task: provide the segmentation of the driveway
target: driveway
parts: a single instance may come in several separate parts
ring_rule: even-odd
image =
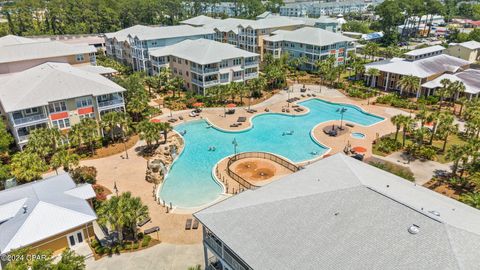
[[[451,163],[444,164],[434,161],[421,161],[418,159],[408,162],[405,156],[400,152],[395,152],[385,157],[374,155],[374,157],[394,163],[410,169],[414,175],[416,184],[423,185],[429,181],[434,176],[436,171],[445,171],[449,172],[450,170]]]
[[[124,253],[120,255],[114,255],[111,257],[105,257],[94,262],[93,258],[86,259],[86,270],[92,270],[147,270],[153,269],[158,270],[185,270],[189,267],[199,264],[203,267],[204,265],[203,248],[202,244],[188,245],[178,245],[165,243],[161,243],[148,249],[136,252],[128,253]]]

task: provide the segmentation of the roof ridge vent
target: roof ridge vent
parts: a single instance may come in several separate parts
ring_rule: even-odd
[[[414,235],[419,233],[420,231],[419,229],[421,228],[417,225],[416,224],[412,224],[408,229],[408,231],[409,233]]]

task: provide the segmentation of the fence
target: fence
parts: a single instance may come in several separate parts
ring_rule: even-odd
[[[293,172],[297,172],[300,168],[294,164],[293,164],[285,159],[270,153],[262,152],[245,152],[233,156],[228,160],[227,167],[227,174],[234,180],[244,187],[248,189],[255,189],[259,187],[252,184],[231,170],[230,168],[233,163],[239,160],[247,158],[260,158],[270,160],[280,165]]]

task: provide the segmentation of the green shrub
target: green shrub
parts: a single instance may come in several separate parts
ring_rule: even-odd
[[[403,98],[396,94],[386,94],[388,95],[381,96],[376,99],[376,103],[382,104],[386,104],[395,107],[400,108],[413,109],[417,109],[417,104],[412,102],[405,98]]]
[[[402,147],[402,144],[398,141],[395,140],[395,139],[387,137],[382,137],[377,143],[377,150],[384,153],[388,154],[394,152],[398,150]]]
[[[81,166],[76,168],[71,172],[71,176],[74,181],[78,184],[87,183],[91,184],[95,184],[96,182],[97,171],[95,167],[91,166]]]
[[[99,245],[100,246],[98,246],[94,248],[95,252],[96,253],[100,255],[103,255],[105,252],[106,251],[105,248]]]
[[[131,250],[132,246],[132,243],[130,242],[125,242],[124,245],[124,250]]]
[[[143,247],[147,247],[149,244],[151,240],[151,236],[147,235],[142,239],[142,241],[141,246]]]
[[[137,243],[139,242],[135,243],[134,242],[133,247],[135,250],[139,248],[139,243]]]
[[[412,172],[406,168],[389,163],[385,162],[370,162],[368,163],[378,168],[391,173],[408,180],[413,181],[415,180],[414,176]]]
[[[95,239],[93,241],[92,239],[91,246],[91,247],[95,249],[97,247],[100,245],[98,241]]]

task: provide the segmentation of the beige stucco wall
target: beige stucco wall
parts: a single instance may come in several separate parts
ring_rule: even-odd
[[[84,241],[91,241],[94,237],[93,225],[90,223],[87,225],[79,226],[64,233],[53,236],[46,239],[33,244],[29,246],[31,252],[35,252],[39,250],[51,250],[55,256],[56,255],[60,254],[64,249],[69,248],[68,240],[67,239],[67,235],[74,232],[79,230],[83,230]],[[88,232],[86,231],[88,227]]]
[[[55,62],[68,63],[72,65],[83,64],[90,63],[90,57],[88,53],[85,53],[83,61],[76,61],[76,55],[73,55],[56,57],[37,59],[5,63],[0,63],[0,74],[12,73],[22,71],[33,67],[47,62]]]
[[[466,60],[471,62],[475,62],[480,60],[479,58],[480,56],[479,54],[480,50],[472,50],[459,45],[451,45],[453,46],[448,46],[450,47],[446,49],[446,53],[452,56]]]
[[[184,86],[186,88],[192,90],[191,76],[190,67],[190,61],[176,57],[176,62],[172,61],[174,57],[170,56],[170,68],[174,75],[177,76],[182,77],[185,83]],[[179,64],[179,59],[181,59],[181,64]],[[173,73],[176,68],[177,73]],[[180,74],[180,70],[182,74],[181,76]]]

